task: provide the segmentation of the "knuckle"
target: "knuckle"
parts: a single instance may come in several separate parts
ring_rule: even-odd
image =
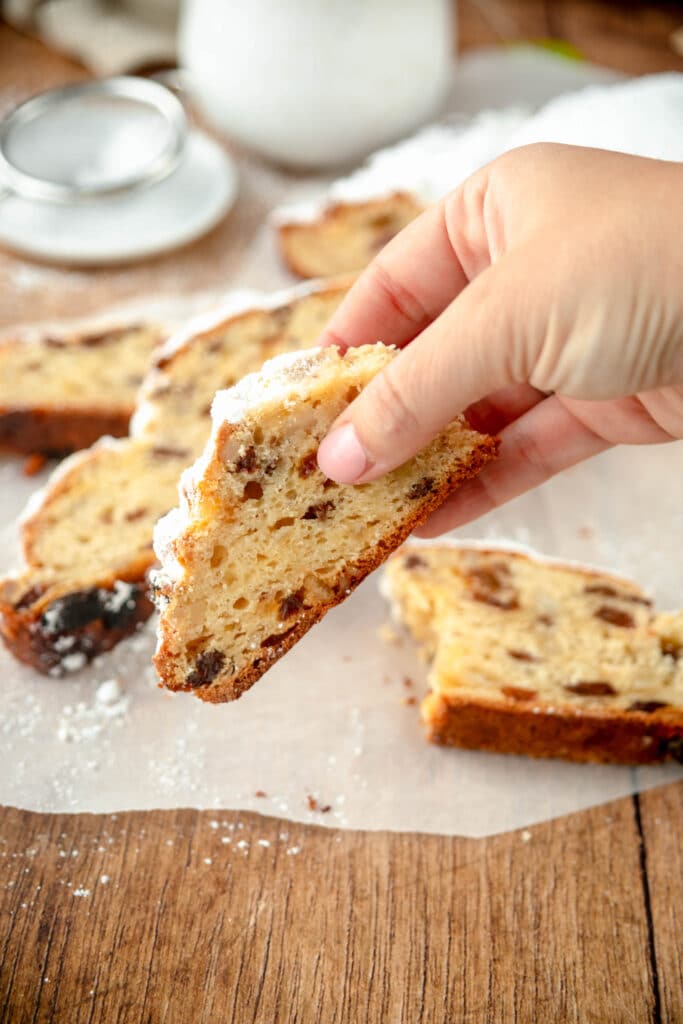
[[[425,326],[429,322],[430,318],[426,309],[412,291],[399,282],[378,258],[371,266],[372,284],[382,295],[391,308],[410,323],[417,327]]]

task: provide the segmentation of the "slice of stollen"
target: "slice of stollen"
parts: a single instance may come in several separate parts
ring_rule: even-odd
[[[35,495],[24,515],[21,538],[25,565],[0,581],[0,636],[13,655],[46,674],[59,675],[79,668],[135,631],[153,613],[145,575],[154,562],[152,535],[155,521],[175,505],[179,475],[200,455],[211,431],[210,405],[216,390],[234,384],[246,373],[257,369],[272,355],[312,345],[349,287],[348,279],[250,298],[246,305],[232,297],[222,309],[193,321],[161,347],[142,387],[129,437],[115,440],[107,438],[63,461],[40,494]]]
[[[636,584],[609,574],[535,558],[507,550],[455,546],[443,543],[407,545],[390,560],[381,584],[398,620],[410,630],[429,664],[430,691],[421,708],[429,739],[438,744],[581,761],[644,763],[683,758],[683,613],[655,613],[651,602]]]
[[[201,459],[181,478],[180,507],[162,520],[155,530],[155,548],[163,567],[153,580],[161,613],[159,641],[155,662],[162,684],[173,690],[189,690],[208,702],[221,702],[239,697],[321,617],[349,594],[460,482],[473,475],[496,454],[498,441],[469,429],[459,418],[415,458],[378,480],[358,486],[338,485],[324,476],[317,466],[317,447],[336,418],[371,379],[391,361],[396,351],[378,343],[341,354],[333,347],[277,357],[229,391],[219,393],[213,403],[213,433]]]

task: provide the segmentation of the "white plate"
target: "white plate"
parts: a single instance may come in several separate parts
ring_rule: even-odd
[[[216,225],[232,206],[236,198],[238,178],[235,165],[221,147],[204,133],[192,131],[188,137],[185,154],[175,171],[161,182],[125,195],[84,203],[58,205],[8,196],[0,200],[0,243],[24,254],[46,260],[86,265],[110,264],[154,255],[195,240]]]

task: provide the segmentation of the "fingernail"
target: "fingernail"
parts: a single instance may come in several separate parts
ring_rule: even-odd
[[[359,440],[353,424],[347,423],[335,430],[324,439],[318,450],[318,463],[321,470],[326,476],[340,483],[355,483],[370,466],[370,461]]]

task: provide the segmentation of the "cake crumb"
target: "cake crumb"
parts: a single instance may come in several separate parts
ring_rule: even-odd
[[[48,461],[47,457],[41,453],[35,453],[28,455],[24,462],[22,471],[24,476],[28,477],[32,477],[38,474],[44,468]]]
[[[257,798],[265,798],[267,797],[267,793],[263,790],[261,789],[257,789],[253,795]]]
[[[386,622],[381,625],[377,631],[380,640],[384,643],[392,645],[396,645],[399,640],[399,633],[393,624]]]
[[[409,696],[401,698],[401,704],[405,706],[413,706],[417,704],[417,698],[413,695]]]
[[[525,829],[521,832],[520,837],[523,842],[528,842],[532,839],[532,835],[531,830]]]

